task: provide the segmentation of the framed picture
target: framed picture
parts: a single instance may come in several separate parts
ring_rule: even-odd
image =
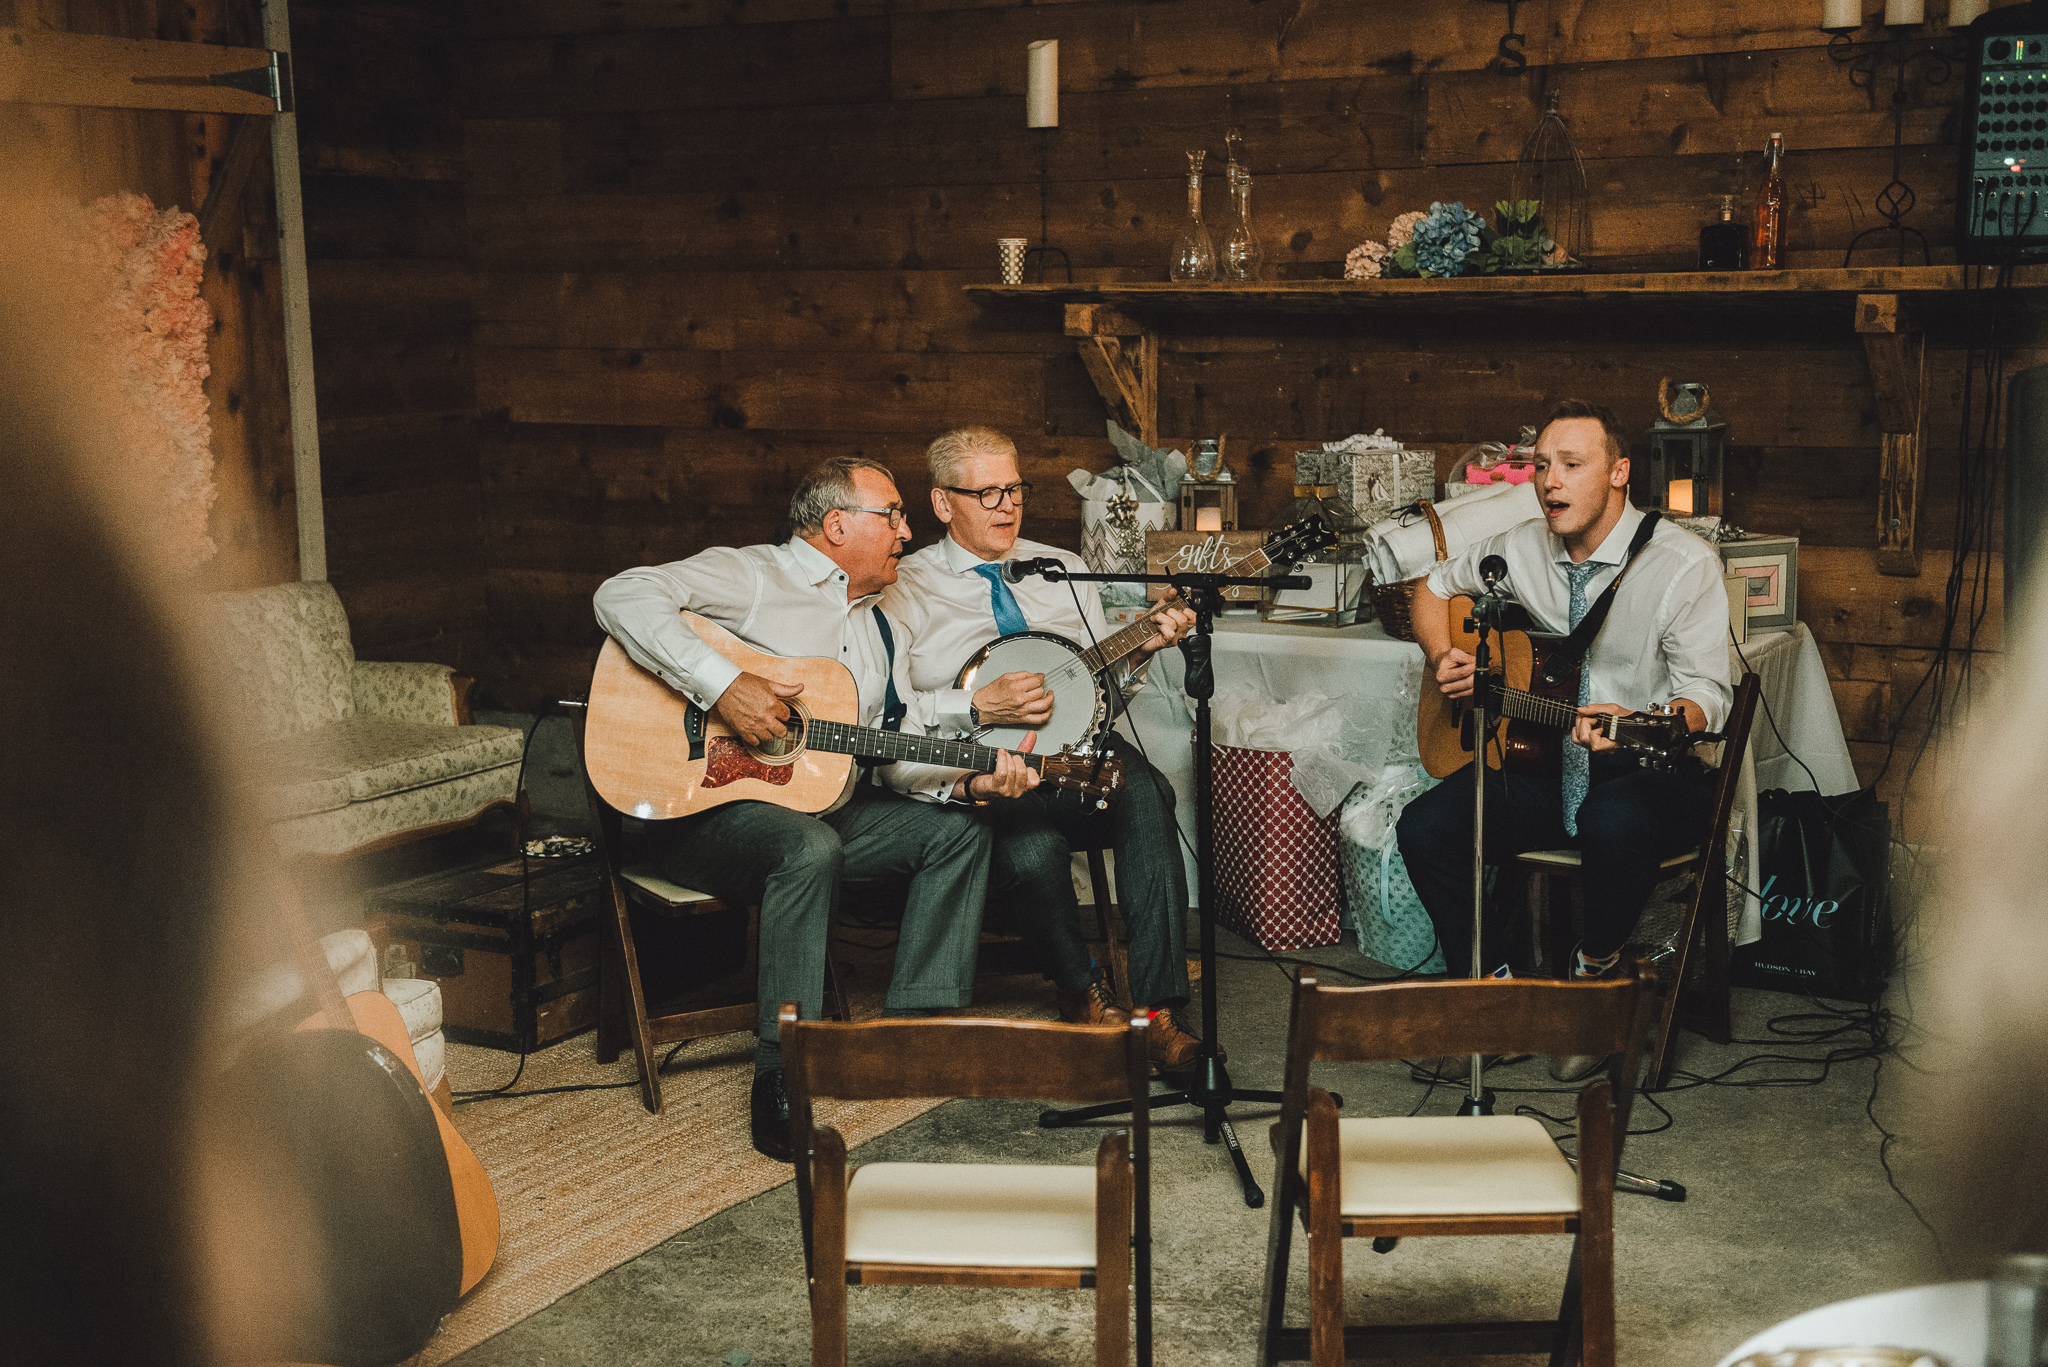
[[[1798,538],[1762,535],[1718,543],[1728,574],[1741,574],[1746,580],[1747,625],[1749,632],[1790,629],[1796,621]]]
[[[1195,573],[1231,574],[1235,565],[1262,547],[1267,534],[1260,529],[1213,532],[1171,531],[1147,531],[1147,574]],[[1264,590],[1253,587],[1234,587],[1221,591],[1226,603],[1258,603],[1264,595]],[[1147,585],[1149,599],[1159,598],[1165,586]]]

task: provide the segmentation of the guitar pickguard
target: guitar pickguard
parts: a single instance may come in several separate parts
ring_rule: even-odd
[[[744,744],[729,736],[713,736],[708,740],[704,774],[701,787],[718,788],[743,779],[751,778],[776,786],[788,785],[792,775],[792,766],[766,764],[748,751]]]

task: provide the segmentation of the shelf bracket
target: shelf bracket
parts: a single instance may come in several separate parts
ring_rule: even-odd
[[[1104,304],[1069,304],[1065,306],[1065,333],[1077,339],[1077,349],[1090,377],[1113,417],[1148,446],[1158,445],[1159,344],[1157,331]]]
[[[1858,294],[1855,327],[1863,342],[1882,434],[1876,562],[1880,574],[1910,577],[1920,574],[1917,520],[1926,482],[1923,443],[1927,352],[1925,332],[1915,326],[1909,309],[1897,294]]]

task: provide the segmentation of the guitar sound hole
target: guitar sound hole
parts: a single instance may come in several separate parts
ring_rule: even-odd
[[[772,759],[785,757],[792,753],[795,747],[793,735],[777,739],[772,739],[756,748],[762,757]]]

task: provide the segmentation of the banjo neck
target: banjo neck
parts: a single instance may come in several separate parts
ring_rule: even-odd
[[[1112,667],[1141,647],[1156,634],[1155,607],[1143,618],[1081,652],[1080,657],[1087,671],[1094,675]],[[1231,565],[1231,573],[1246,576],[1262,573],[1273,563],[1266,548],[1260,548]]]

